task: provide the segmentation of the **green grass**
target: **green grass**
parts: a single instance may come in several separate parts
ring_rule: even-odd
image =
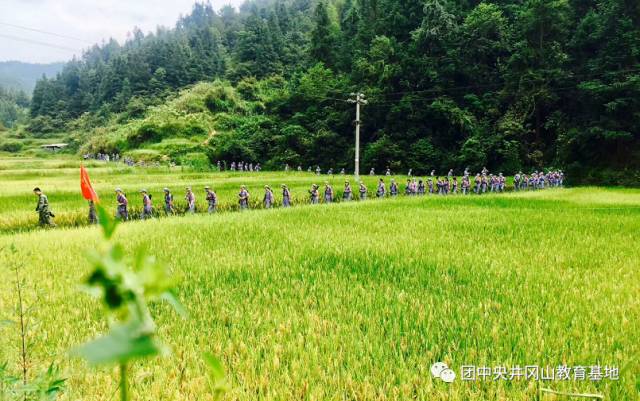
[[[432,379],[428,370],[434,361],[444,360],[458,372],[461,365],[613,365],[621,368],[620,381],[544,383],[555,390],[603,393],[607,400],[635,400],[639,391],[640,328],[640,190],[579,188],[479,197],[426,197],[195,216],[126,223],[118,228],[117,237],[130,251],[142,245],[165,262],[180,280],[178,295],[191,314],[189,320],[179,320],[166,304],[154,306],[162,340],[173,348],[172,356],[137,364],[131,369],[134,400],[209,400],[200,351],[210,351],[223,359],[232,387],[225,400],[527,400],[536,399],[537,382],[468,383],[459,380],[449,385]],[[108,400],[117,387],[113,370],[96,370],[67,355],[69,349],[106,330],[99,304],[78,289],[90,267],[83,254],[98,243],[100,236],[97,226],[0,234],[0,247],[15,243],[24,262],[29,284],[36,287],[29,300],[39,297],[33,320],[39,324],[32,335],[32,367],[45,367],[52,359],[60,362],[69,379],[68,400]],[[308,175],[267,173],[248,177],[174,172],[123,173],[111,178],[108,170],[89,170],[101,195],[106,198],[116,182],[131,193],[142,184],[154,190],[168,184],[179,190],[188,182],[195,187],[212,181],[224,196],[234,196],[238,184],[247,182],[256,194],[263,183],[289,183],[301,190],[317,179]],[[35,184],[46,188],[56,212],[86,205],[76,200],[78,180],[76,167],[54,169],[45,162],[22,176],[0,170],[5,187],[0,197],[1,219],[20,210],[6,211],[6,206],[28,202],[29,213],[35,200],[28,193]],[[10,316],[15,297],[7,266],[14,262],[8,259],[0,271],[0,312]],[[0,337],[0,361],[7,359],[16,367],[18,338],[13,328],[5,326]]]

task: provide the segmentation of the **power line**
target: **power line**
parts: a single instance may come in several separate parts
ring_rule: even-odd
[[[47,47],[76,52],[80,52],[80,50],[78,49],[68,47],[40,41],[9,35],[0,33],[0,37],[22,42],[34,44]]]
[[[20,29],[35,32],[53,36],[77,41],[82,42],[88,44],[93,44],[93,42],[71,36],[56,33],[48,31],[28,27],[15,24],[8,23],[0,21],[0,25],[2,25]]]

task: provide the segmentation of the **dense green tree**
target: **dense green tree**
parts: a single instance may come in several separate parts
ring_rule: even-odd
[[[274,38],[269,28],[268,22],[257,14],[253,14],[246,19],[244,29],[238,33],[235,70],[232,77],[238,78],[246,76],[253,76],[261,78],[280,71],[281,67],[278,54],[273,40]]]
[[[136,28],[127,42],[106,41],[87,50],[81,59],[70,61],[56,77],[43,78],[37,84],[30,103],[30,130],[53,131],[109,121],[112,113],[119,113],[117,121],[143,117],[148,106],[159,103],[181,89],[202,80],[230,79],[249,106],[217,107],[227,103],[215,93],[206,96],[210,113],[227,113],[234,122],[211,142],[211,157],[260,161],[278,168],[284,163],[338,168],[351,165],[353,154],[353,106],[345,102],[352,92],[361,91],[369,97],[369,104],[363,108],[362,143],[365,167],[411,169],[419,171],[486,167],[507,172],[551,166],[565,167],[576,179],[609,181],[631,176],[640,170],[640,2],[627,0],[248,0],[237,10],[229,5],[216,12],[209,3],[197,3],[190,14],[180,18],[174,28],[160,28],[147,36]],[[16,99],[0,104],[3,125],[10,126],[16,122]]]
[[[311,32],[311,38],[310,42],[309,55],[312,61],[324,63],[327,67],[333,67],[336,63],[337,42],[338,38],[337,28],[335,24],[331,19],[329,15],[328,7],[325,1],[320,1],[315,8],[314,13],[314,26]]]
[[[0,88],[0,131],[5,129],[14,127],[17,123],[25,122],[28,112],[27,108],[29,105],[29,100],[24,92],[16,90],[7,90],[1,87]]]

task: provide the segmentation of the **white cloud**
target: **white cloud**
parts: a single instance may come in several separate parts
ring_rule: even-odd
[[[111,37],[123,42],[134,27],[138,27],[144,32],[154,31],[158,25],[172,27],[180,16],[190,12],[195,0],[23,0],[0,0],[0,61],[9,60],[18,60],[32,62],[68,61],[75,54],[79,56],[82,49]],[[244,0],[209,0],[216,10],[227,4],[239,6]],[[58,34],[59,36],[18,28],[17,26]]]

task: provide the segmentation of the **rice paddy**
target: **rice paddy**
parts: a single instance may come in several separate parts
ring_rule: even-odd
[[[172,348],[171,355],[132,366],[132,396],[134,400],[212,400],[203,374],[204,368],[200,355],[204,350],[221,357],[231,385],[224,400],[495,400],[568,399],[559,395],[540,395],[539,387],[568,392],[601,394],[608,400],[637,400],[640,389],[640,238],[640,190],[616,188],[571,188],[477,196],[427,196],[231,213],[205,214],[129,222],[119,226],[116,236],[129,252],[142,246],[165,263],[179,280],[177,295],[190,313],[187,321],[176,316],[167,305],[157,304],[153,307],[162,340]],[[91,268],[84,255],[101,240],[98,227],[80,226],[86,217],[86,202],[80,197],[78,162],[59,159],[44,160],[0,159],[0,249],[15,244],[18,254],[1,253],[0,318],[12,318],[17,295],[9,267],[22,262],[27,284],[27,302],[33,305],[29,342],[30,368],[41,369],[57,361],[69,382],[62,400],[115,400],[118,381],[112,369],[95,369],[68,355],[69,349],[107,330],[98,303],[78,289]],[[305,197],[308,186],[328,180],[305,173],[204,173],[162,169],[109,168],[88,164],[93,184],[106,206],[115,210],[114,187],[121,186],[134,204],[138,202],[137,190],[143,187],[152,191],[157,208],[163,187],[169,186],[179,200],[186,185],[195,187],[201,211],[204,207],[203,185],[213,185],[227,210],[235,205],[238,186],[246,183],[256,200],[262,198],[262,185],[289,184],[295,197]],[[607,366],[619,368],[619,379],[583,380],[461,380],[461,368],[466,365],[493,367],[536,366]],[[34,185],[46,192],[60,228],[36,229]],[[17,369],[19,351],[17,330],[10,325],[0,328],[0,360]],[[459,376],[450,384],[431,377],[430,366],[439,360],[448,364]],[[328,179],[338,190],[345,177],[335,176]],[[377,177],[365,177],[371,194]]]

